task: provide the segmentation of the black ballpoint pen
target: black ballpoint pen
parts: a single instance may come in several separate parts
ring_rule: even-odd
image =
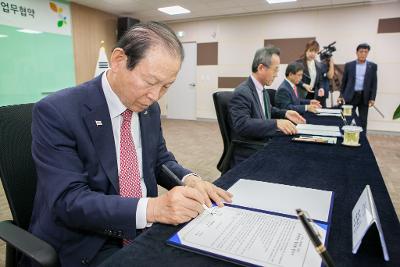
[[[178,186],[184,186],[183,182],[165,165],[163,164],[161,167],[161,168],[165,174],[166,174],[176,182]]]
[[[333,267],[335,266],[333,261],[325,247],[321,241],[318,237],[313,228],[310,224],[309,220],[301,209],[296,209],[297,215],[306,231],[315,248],[317,252],[321,257],[326,267]]]
[[[183,182],[164,164],[161,167],[162,171],[166,174],[176,182],[178,186],[184,186]],[[205,210],[209,211],[210,208],[208,207],[203,203],[202,205]]]

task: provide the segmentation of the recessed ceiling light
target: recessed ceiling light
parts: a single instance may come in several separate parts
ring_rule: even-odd
[[[298,0],[265,0],[270,4],[275,4],[282,3],[291,2],[295,2]]]
[[[5,38],[9,36],[7,35],[0,34],[0,38]]]
[[[158,8],[159,11],[166,13],[170,15],[174,15],[181,14],[190,13],[191,11],[180,6],[172,6],[168,7]]]
[[[27,29],[18,29],[17,31],[19,32],[33,34],[39,34],[43,32]]]

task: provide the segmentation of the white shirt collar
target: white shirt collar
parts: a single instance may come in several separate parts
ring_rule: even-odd
[[[261,92],[263,91],[264,87],[253,75],[252,73],[250,76],[252,80],[255,85],[257,91]]]
[[[286,81],[290,84],[293,89],[295,86],[289,79],[285,78]]]
[[[108,81],[106,74],[108,70],[106,70],[102,75],[102,86],[108,107],[110,115],[111,120],[112,119],[120,115],[127,109],[122,103],[119,98],[112,89]]]

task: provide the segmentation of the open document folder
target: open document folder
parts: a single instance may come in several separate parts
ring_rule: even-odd
[[[260,196],[261,189],[256,192],[246,192],[247,198],[254,199],[254,203],[258,208],[238,205],[235,201],[235,194],[233,200],[235,204],[228,204],[222,208],[215,207],[210,211],[206,211],[187,224],[167,241],[168,244],[191,251],[244,265],[259,266],[268,266],[295,267],[300,266],[314,267],[321,266],[321,261],[301,223],[294,214],[296,209],[290,209],[290,214],[274,211],[260,209],[261,205],[257,204],[258,198],[263,197],[264,202],[271,202],[270,206],[279,205],[275,200],[276,194],[270,199],[264,191]],[[328,221],[315,220],[315,226],[320,234],[322,242],[326,244],[330,221],[330,212],[334,192],[322,191],[326,193],[323,198],[324,202],[328,201],[327,210],[318,214],[319,218],[324,218]],[[245,194],[246,187],[249,180],[238,180],[239,186],[236,191],[239,196]],[[298,207],[298,200],[292,198],[288,199],[279,199],[279,203],[284,201],[292,204],[285,205],[284,210],[290,206]],[[311,198],[314,196],[307,194],[310,190],[305,188],[302,197]],[[276,185],[283,191],[294,189],[283,185]],[[255,183],[274,185],[274,190],[279,189],[273,184],[257,182]],[[295,190],[302,190],[298,186]],[[301,207],[308,210],[308,207]],[[314,200],[318,203],[318,199]]]
[[[314,135],[320,136],[341,137],[342,137],[342,135],[338,126],[327,126],[323,125],[303,124],[299,124],[295,126],[299,134]]]

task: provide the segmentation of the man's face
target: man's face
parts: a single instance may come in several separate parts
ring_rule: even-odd
[[[261,66],[261,70],[259,70],[263,80],[263,83],[261,84],[265,85],[270,86],[273,82],[276,77],[277,77],[279,72],[280,58],[278,55],[274,54],[273,54],[271,58],[271,64],[268,68],[264,65]]]
[[[302,78],[303,74],[303,70],[298,71],[296,74],[290,73],[289,72],[289,76],[288,78],[292,83],[296,85],[297,84],[299,83]]]
[[[135,112],[140,112],[146,109],[152,104],[160,99],[175,80],[181,65],[180,57],[171,55],[171,53],[161,46],[150,47],[143,59],[131,70],[127,69],[127,58],[122,49],[119,52],[114,50],[118,54],[114,59],[112,55],[111,70],[110,85],[121,101],[126,107]]]
[[[357,53],[356,51],[358,61],[363,63],[364,62],[365,62],[369,52],[369,50],[364,48],[361,48],[357,50]]]

